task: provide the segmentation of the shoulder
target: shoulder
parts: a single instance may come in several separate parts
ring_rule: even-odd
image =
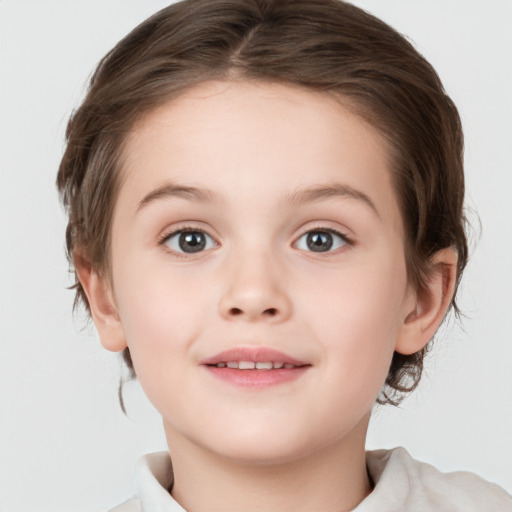
[[[142,508],[140,500],[137,498],[132,498],[125,502],[108,511],[109,512],[142,512]]]
[[[448,512],[512,512],[512,497],[503,489],[497,485],[486,481],[473,473],[462,471],[443,473],[429,464],[413,459],[404,448],[396,448],[392,450],[379,450],[367,453],[367,463],[369,472],[376,485],[373,494],[381,494],[391,505],[401,507],[401,510]],[[389,510],[396,510],[390,506]]]

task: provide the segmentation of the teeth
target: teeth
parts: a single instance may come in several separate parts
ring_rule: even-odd
[[[269,370],[273,368],[273,363],[271,362],[257,362],[255,366],[256,366],[256,369],[265,370]]]
[[[228,367],[226,368],[245,370],[251,370],[256,369],[261,370],[282,369],[280,368],[290,369],[296,367],[292,364],[280,362],[263,362],[243,361],[229,361],[227,362],[220,362],[216,364],[216,367],[221,368]]]

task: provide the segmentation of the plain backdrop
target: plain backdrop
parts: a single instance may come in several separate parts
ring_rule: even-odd
[[[73,293],[65,289],[70,283],[63,249],[65,221],[54,186],[67,117],[83,96],[87,79],[99,59],[130,29],[168,2],[159,0],[0,0],[0,512],[103,512],[133,494],[132,467],[140,454],[166,448],[159,417],[135,383],[127,387],[128,418],[123,415],[117,402],[117,383],[121,367],[117,356],[102,349],[93,330],[71,315]],[[483,227],[480,239],[474,236],[472,257],[461,292],[461,306],[467,316],[462,325],[453,324],[443,331],[427,363],[427,372],[419,389],[399,408],[378,408],[371,422],[368,448],[405,446],[415,458],[427,461],[445,471],[465,468],[512,490],[512,341],[511,330],[512,304],[512,129],[512,1],[468,2],[464,0],[359,0],[355,2],[406,34],[435,66],[461,113],[466,137],[467,204],[479,214]]]

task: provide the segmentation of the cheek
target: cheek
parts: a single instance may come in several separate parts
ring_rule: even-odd
[[[118,270],[116,292],[117,303],[126,338],[137,374],[142,383],[148,376],[156,381],[161,374],[166,374],[166,381],[171,376],[176,374],[176,368],[182,356],[199,336],[204,326],[207,297],[205,295],[204,282],[202,286],[184,276],[178,276],[171,272],[169,267],[146,264],[135,265],[126,258],[122,265]],[[135,268],[139,271],[128,270]]]
[[[304,308],[310,307],[308,317],[314,319],[314,338],[322,340],[325,362],[330,366],[332,374],[338,376],[345,386],[361,387],[367,385],[378,391],[386,377],[404,316],[403,311],[407,288],[405,265],[402,259],[382,258],[379,265],[359,264],[343,270],[324,283],[322,288],[318,287],[304,304]]]
[[[191,377],[195,368],[190,363],[190,348],[199,337],[203,327],[200,311],[204,309],[203,297],[189,288],[181,287],[179,283],[170,284],[163,279],[154,282],[137,279],[141,285],[125,292],[134,298],[122,308],[122,319],[127,341],[137,378],[146,395],[155,408],[163,414],[186,423],[190,406],[185,399],[190,395],[177,392],[186,384],[189,392],[193,392],[195,382]],[[201,396],[197,391],[195,396]]]
[[[310,292],[304,291],[303,294],[306,299],[303,306],[315,311],[314,315],[326,326],[326,330],[341,335],[349,328],[364,333],[372,333],[379,337],[389,337],[401,322],[402,312],[407,292],[407,281],[404,258],[395,257],[394,253],[360,258],[355,262],[340,266],[339,270],[317,275],[313,279],[309,279],[307,283],[315,283]]]

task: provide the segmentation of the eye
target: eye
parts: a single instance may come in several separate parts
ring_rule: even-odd
[[[308,251],[323,253],[338,249],[350,243],[350,242],[347,236],[335,230],[326,228],[324,229],[317,229],[307,232],[298,239],[297,244],[297,248]]]
[[[178,253],[194,254],[217,246],[217,244],[210,235],[200,230],[186,229],[181,229],[172,233],[165,235],[161,243],[167,246],[172,250]]]

